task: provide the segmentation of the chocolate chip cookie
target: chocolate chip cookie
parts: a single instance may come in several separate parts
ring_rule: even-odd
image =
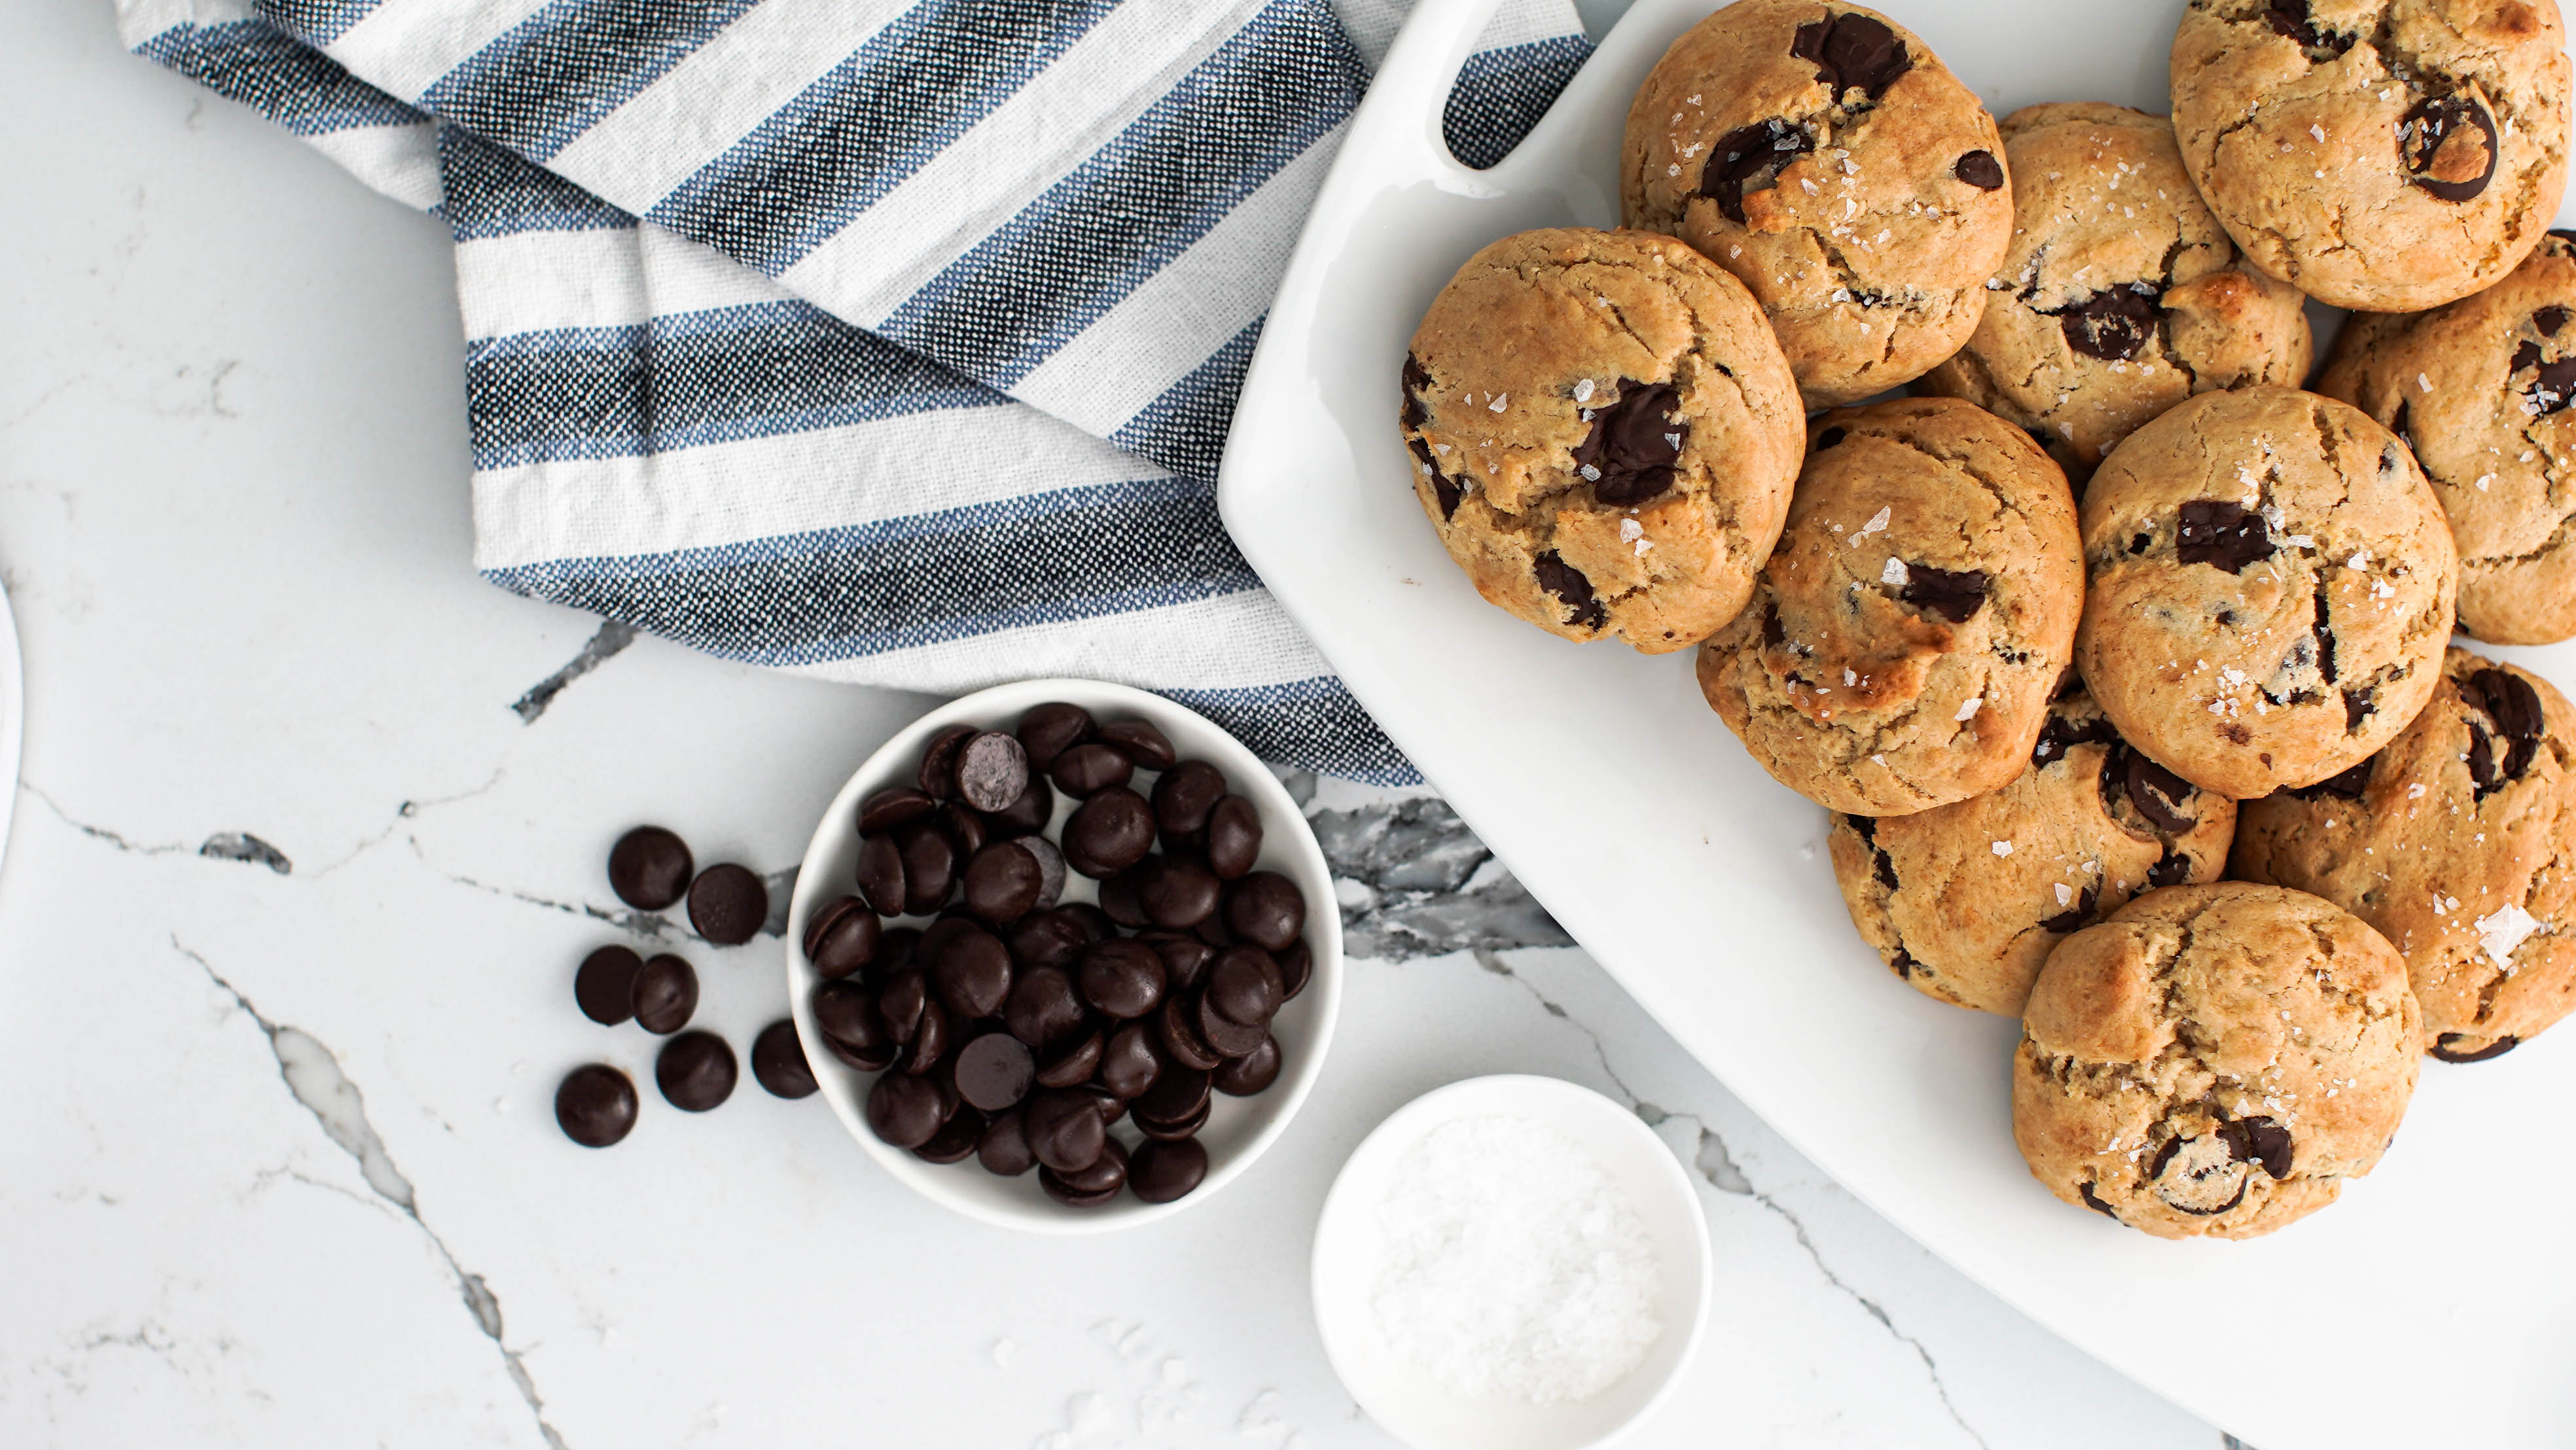
[[[2451,626],[2459,562],[2438,502],[2409,450],[2389,431],[2351,405],[2291,389],[2266,387],[2196,396],[2138,430],[2112,452],[2092,479],[2082,510],[2083,547],[2091,578],[2076,653],[2087,687],[2122,735],[2155,761],[2203,788],[2242,800],[2315,784],[2348,769],[2392,740],[2430,697]]]
[[[2421,1018],[2398,952],[2361,920],[2317,898],[2274,887],[2232,882],[2155,890],[2058,946],[2030,992],[2014,1066],[2013,1134],[2034,1175],[2060,1198],[2161,1238],[2247,1238],[2269,1233],[2334,1201],[2345,1179],[2367,1175],[2391,1141],[2415,1088]]]
[[[2565,696],[2537,675],[2456,649],[2446,655],[2434,699],[2396,741],[2362,764],[2313,788],[2246,803],[2232,865],[2237,877],[2311,891],[2369,922],[2404,954],[2422,1010],[2427,1049],[2448,1062],[2478,1061],[2500,1055],[2576,1009],[2576,715]]]
[[[2476,295],[2433,311],[2402,315],[2357,314],[2347,322],[2318,390],[2362,408],[2409,442],[2442,503],[2462,557],[2458,607],[2459,627],[2483,640],[2511,644],[2551,643],[2576,636],[2576,412],[2576,327],[2576,234],[2555,232],[2504,280]]]
[[[2304,379],[2313,354],[2304,296],[2247,263],[2186,176],[2169,120],[2105,103],[2053,103],[2023,108],[2004,119],[2001,131],[2013,181],[2015,230],[1980,324],[1961,352],[1928,372],[1917,389],[1965,398],[2031,431],[2079,484],[2126,434],[2195,393],[2264,383],[2295,385]]]
[[[2421,310],[2456,300],[2502,279],[2534,246],[2560,204],[2567,164],[2570,64],[2554,0],[2189,0],[2169,61],[2174,121],[2190,176],[2257,266],[2336,306],[2373,311]]]
[[[2078,685],[2053,702],[2026,770],[2000,790],[1898,819],[1841,816],[1829,842],[1835,873],[1854,924],[1897,975],[1936,1000],[2017,1017],[2042,963],[2057,944],[2150,888],[2216,880],[2223,871],[2238,815],[2234,801],[2198,790],[2129,748]]]
[[[1706,699],[1764,767],[1785,784],[1836,811],[1871,816],[1910,814],[2000,788],[2027,766],[2068,660],[2084,584],[2072,500],[2061,470],[2021,431],[1970,404],[1950,398],[1909,398],[1820,416],[1784,532],[1743,613],[1702,648],[1697,674]]]
[[[1419,500],[1450,553],[1489,602],[1568,640],[1616,637],[1649,654],[1678,650],[1702,640],[1739,613],[1780,530],[1799,462],[1803,425],[1794,381],[1760,310],[1742,284],[1678,241],[1654,233],[1561,228],[1508,236],[1473,255],[1429,308],[1403,367],[1401,422]]]
[[[2012,203],[2002,145],[1991,116],[1917,37],[1864,7],[1825,0],[1737,0],[1676,40],[1641,87],[1627,121],[1622,166],[1623,213],[1628,224],[1679,236],[1747,283],[1769,314],[1810,408],[1855,401],[1912,380],[1956,350],[1975,329],[2011,233]]]

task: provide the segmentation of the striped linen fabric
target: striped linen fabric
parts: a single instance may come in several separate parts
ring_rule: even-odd
[[[1213,478],[1235,394],[1305,213],[1406,0],[741,0],[119,0],[128,45],[287,126],[389,196],[443,216],[453,230],[466,341],[477,565],[493,582],[736,659],[839,680],[949,693],[1055,672],[1125,681],[1195,706],[1277,762],[1383,783],[1416,778],[1235,551],[1216,514]],[[1508,0],[1452,94],[1446,129],[1461,160],[1483,166],[1505,155],[1590,52],[1567,0]]]

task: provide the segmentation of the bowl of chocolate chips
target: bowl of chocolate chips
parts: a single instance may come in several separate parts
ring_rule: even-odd
[[[1273,774],[1233,736],[1184,706],[1123,685],[1056,679],[1004,685],[951,702],[898,734],[865,763],[832,802],[803,860],[787,926],[794,1021],[825,1098],[856,1139],[897,1177],[942,1204],[988,1222],[1041,1232],[1078,1232],[1145,1223],[1207,1198],[1261,1155],[1303,1103],[1329,1045],[1339,1004],[1342,937],[1328,866],[1299,808]]]

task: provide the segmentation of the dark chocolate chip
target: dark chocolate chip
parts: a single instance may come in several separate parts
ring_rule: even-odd
[[[924,1004],[908,1046],[908,1053],[897,1061],[900,1070],[917,1075],[931,1073],[946,1055],[953,1038],[950,1013],[936,1000],[929,1000]]]
[[[878,992],[876,1000],[878,1014],[889,1036],[897,1043],[908,1044],[914,1041],[921,1022],[932,1004],[932,992],[925,971],[908,970],[892,976]]]
[[[1283,987],[1283,1000],[1294,1000],[1304,989],[1311,978],[1313,960],[1311,950],[1302,939],[1274,955],[1282,975]]]
[[[2180,505],[2178,559],[2185,565],[2208,564],[2230,573],[2240,573],[2247,565],[2272,557],[2276,551],[2263,516],[2234,502],[2221,500],[2198,500]]]
[[[1214,1070],[1223,1060],[1222,1055],[1213,1049],[1200,1034],[1195,1024],[1196,1013],[1190,1005],[1192,999],[1180,993],[1171,993],[1166,996],[1157,1022],[1164,1046],[1174,1061],[1186,1067],[1202,1071]]]
[[[1227,794],[1211,807],[1205,831],[1205,856],[1209,869],[1221,880],[1234,882],[1250,872],[1258,858],[1263,838],[1263,826],[1258,809],[1245,797]]]
[[[1052,818],[1055,800],[1053,787],[1044,776],[1033,772],[1029,776],[1027,786],[1016,800],[1001,810],[980,813],[989,839],[1009,839],[1035,836],[1046,829]]]
[[[1886,890],[1893,892],[1899,889],[1899,879],[1890,854],[1884,847],[1873,846],[1873,873],[1875,878]]]
[[[1228,886],[1224,906],[1225,925],[1233,935],[1273,951],[1284,950],[1302,934],[1308,906],[1296,886],[1284,876],[1269,872],[1255,872]]]
[[[903,828],[894,839],[901,853],[904,891],[903,912],[912,915],[930,915],[947,903],[954,889],[957,860],[956,848],[948,835],[925,821]]]
[[[2197,794],[2195,786],[2135,750],[2124,747],[2113,752],[2114,757],[2121,757],[2121,786],[2128,800],[2154,827],[2169,834],[2183,834],[2195,828],[2198,820],[2178,808]]]
[[[1213,1084],[1216,1090],[1231,1096],[1243,1097],[1257,1095],[1274,1084],[1281,1070],[1281,1053],[1275,1039],[1265,1036],[1258,1047],[1244,1056],[1228,1060],[1214,1073]]]
[[[875,997],[856,983],[838,982],[819,986],[810,1003],[828,1047],[839,1057],[867,1072],[889,1068],[902,1051],[877,1008]]]
[[[1085,954],[1076,976],[1085,1000],[1102,1014],[1119,1020],[1138,1018],[1154,1010],[1162,1001],[1166,979],[1162,959],[1152,945],[1130,939],[1113,939],[1095,943]]]
[[[1081,1208],[1101,1207],[1115,1200],[1127,1183],[1127,1155],[1124,1146],[1112,1140],[1092,1164],[1073,1172],[1061,1172],[1042,1163],[1039,1176],[1042,1187],[1049,1196],[1068,1207]]]
[[[1099,882],[1097,909],[1116,925],[1133,929],[1151,925],[1141,903],[1141,885],[1145,873],[1141,865],[1105,878]]]
[[[679,836],[663,827],[645,826],[630,830],[613,845],[608,864],[609,881],[615,894],[630,906],[649,911],[660,911],[678,902],[688,886],[694,871],[693,855]]]
[[[1205,993],[1215,1008],[1233,1022],[1246,1025],[1267,1025],[1285,1000],[1285,982],[1275,960],[1267,951],[1253,945],[1236,945],[1219,952],[1209,970]]]
[[[2098,906],[2099,885],[2087,885],[2066,910],[2039,923],[2043,930],[2059,935],[2067,935],[2083,928],[2091,919]]]
[[[1797,156],[1814,149],[1814,135],[1805,127],[1777,117],[1732,131],[1717,141],[1703,170],[1697,194],[1715,200],[1722,214],[1740,226],[1747,222],[1742,198],[1748,192],[1769,189],[1780,171]]]
[[[1080,1171],[1095,1162],[1107,1146],[1106,1125],[1100,1104],[1091,1095],[1080,1091],[1046,1088],[1031,1094],[1023,1108],[1024,1126],[1030,1148],[1040,1165],[1062,1172]]]
[[[2311,16],[2309,0],[2268,0],[2266,18],[2275,33],[2290,39],[2309,51],[2324,52],[2328,55],[2341,55],[2354,43],[2355,37],[2318,29]]]
[[[728,946],[742,944],[758,934],[767,919],[769,904],[765,885],[759,876],[737,863],[721,863],[702,871],[688,889],[687,908],[692,927],[709,943]]]
[[[1024,970],[1041,967],[1068,968],[1078,961],[1083,951],[1095,937],[1084,928],[1081,918],[1060,910],[1038,912],[1014,926],[1009,942],[1014,962]]]
[[[751,1052],[754,1077],[773,1096],[789,1100],[800,1099],[816,1092],[818,1085],[792,1020],[782,1019],[771,1023],[756,1036]]]
[[[1090,1080],[1097,1070],[1105,1045],[1103,1032],[1094,1030],[1085,1033],[1068,1045],[1053,1052],[1040,1054],[1036,1077],[1037,1084],[1049,1088],[1072,1088]]]
[[[1918,964],[1908,951],[1902,947],[1897,947],[1888,963],[1891,970],[1902,980],[1909,980]]]
[[[1139,1126],[1151,1124],[1169,1125],[1184,1122],[1205,1111],[1211,1098],[1212,1078],[1208,1070],[1194,1068],[1175,1062],[1167,1062],[1144,1092],[1132,1100],[1131,1111]]]
[[[881,920],[867,903],[854,896],[843,896],[819,909],[809,922],[801,942],[803,952],[818,974],[827,979],[846,977],[869,965],[882,947],[884,934]]]
[[[1064,751],[1090,738],[1096,727],[1092,717],[1083,707],[1063,702],[1047,702],[1033,707],[1022,716],[1016,731],[1033,770],[1049,770]]]
[[[1028,1045],[1009,1032],[993,1031],[975,1036],[960,1049],[953,1074],[960,1097],[969,1105],[986,1112],[997,1112],[1017,1104],[1028,1094],[1035,1077],[1036,1061]]]
[[[1417,357],[1408,352],[1401,371],[1403,400],[1400,412],[1401,425],[1408,430],[1420,430],[1427,422],[1427,408],[1422,397],[1432,384],[1430,376]]]
[[[938,828],[947,836],[955,850],[955,857],[961,863],[970,859],[987,844],[989,834],[985,816],[959,800],[943,803],[936,818]]]
[[[1588,578],[1578,570],[1565,563],[1555,550],[1539,553],[1534,560],[1534,576],[1541,587],[1558,598],[1571,612],[1565,622],[1591,630],[1598,630],[1606,625],[1606,610],[1596,598]]]
[[[1183,760],[1159,776],[1150,795],[1157,827],[1166,848],[1202,843],[1212,808],[1228,793],[1228,784],[1223,773],[1203,760]]]
[[[1098,881],[1138,865],[1152,849],[1154,838],[1154,812],[1143,796],[1124,786],[1108,786],[1092,794],[1067,820],[1059,838],[1066,862],[1073,870]]]
[[[1147,916],[1156,926],[1183,931],[1205,920],[1217,909],[1223,884],[1209,869],[1185,858],[1160,858],[1150,863],[1139,887],[1139,898]]]
[[[898,785],[876,791],[863,800],[858,813],[858,829],[863,836],[885,834],[897,827],[928,816],[936,810],[938,803],[927,793],[915,787]]]
[[[2372,778],[2376,757],[2370,757],[2336,775],[2310,786],[2291,790],[2291,794],[2299,799],[2313,800],[2322,795],[2332,795],[2355,801],[2362,799]]]
[[[2294,1139],[2286,1126],[2269,1117],[2257,1116],[2229,1122],[2220,1126],[2217,1133],[2237,1161],[2261,1164],[2267,1174],[2275,1180],[2287,1179],[2292,1169],[2294,1153]]]
[[[2147,885],[2158,888],[2186,884],[2191,879],[2192,865],[2190,857],[2169,845],[2164,854],[2146,873]]]
[[[2337,642],[2331,626],[2331,601],[2326,583],[2321,580],[2317,586],[2314,600],[2312,630],[2317,665],[2324,683],[2335,684],[2338,678]]]
[[[1464,489],[1439,468],[1430,443],[1416,437],[1407,443],[1424,476],[1430,481],[1444,521],[1452,519],[1464,496]]]
[[[555,1111],[560,1128],[572,1141],[590,1148],[604,1148],[620,1142],[631,1131],[638,1114],[638,1097],[630,1078],[617,1068],[595,1063],[576,1068],[560,1082],[555,1098]]]
[[[2116,743],[2119,737],[2106,720],[2095,720],[2079,723],[2062,712],[2052,710],[2045,721],[2031,758],[2034,767],[2043,767],[2064,760],[2075,746],[2090,743]]]
[[[1010,993],[1012,972],[1009,952],[1000,939],[988,932],[971,926],[944,937],[931,963],[931,980],[942,1003],[958,1016],[970,1021],[999,1014]]]
[[[1138,1120],[1137,1127],[1150,1141],[1175,1141],[1188,1140],[1204,1128],[1209,1118],[1212,1104],[1203,1104],[1193,1116],[1171,1123],[1161,1123]]]
[[[1909,54],[1890,26],[1866,14],[1843,12],[1801,26],[1795,34],[1791,54],[1817,65],[1817,79],[1829,87],[1838,100],[1848,89],[1859,88],[1874,102],[1913,65]]]
[[[2398,125],[2399,148],[2405,169],[2414,183],[2439,199],[2455,203],[2473,200],[2488,189],[2500,161],[2497,127],[2485,107],[2471,97],[2451,96],[2425,99],[2410,110]]]
[[[1127,1185],[1140,1201],[1160,1204],[1185,1197],[1203,1182],[1209,1165],[1205,1147],[1193,1137],[1170,1141],[1150,1141],[1137,1149],[1127,1168]]]
[[[2118,1222],[2120,1217],[2111,1206],[2096,1194],[2094,1182],[2088,1181],[2079,1186],[2079,1195],[2084,1205]]]
[[[2083,355],[2106,361],[2123,361],[2133,358],[2162,324],[2161,293],[2154,289],[2137,290],[2146,284],[2115,285],[2045,314],[2057,317],[2069,346]]]
[[[1991,192],[2001,189],[2007,181],[2001,162],[1990,152],[1981,149],[1971,151],[1960,157],[1953,170],[1958,179],[1981,190]]]
[[[977,1157],[985,1170],[998,1176],[1012,1177],[1027,1173],[1037,1163],[1026,1138],[1023,1113],[1016,1109],[991,1115],[977,1144]]]
[[[1617,399],[1591,410],[1591,430],[1571,451],[1576,470],[1593,485],[1599,502],[1615,507],[1634,507],[1672,488],[1679,451],[1689,435],[1689,423],[1673,419],[1680,406],[1677,389],[1672,383],[1648,384],[1622,378]]]
[[[1129,757],[1113,747],[1097,742],[1086,742],[1067,749],[1056,758],[1050,776],[1056,788],[1077,798],[1086,798],[1103,789],[1125,786],[1132,778],[1135,766]]]
[[[1151,1087],[1166,1063],[1154,1023],[1140,1021],[1127,1023],[1108,1037],[1097,1073],[1098,1084],[1123,1102],[1138,1098]]]
[[[688,1112],[705,1112],[727,1101],[738,1080],[738,1063],[732,1050],[721,1037],[707,1031],[690,1031],[671,1038],[657,1054],[655,1069],[656,1082],[663,1096],[674,1106]]]
[[[1925,609],[1954,624],[1966,622],[1978,612],[1987,600],[1990,585],[1989,576],[1981,571],[1950,571],[1919,564],[1909,564],[1907,581],[1898,594],[1901,599]]]
[[[2525,413],[2533,417],[2548,417],[2564,410],[2576,401],[2576,355],[2544,361],[2545,354],[2538,344],[2526,341],[2519,345],[2510,365],[2510,375],[2518,376],[2526,371],[2533,372],[2532,382],[2522,389]]]
[[[1238,1059],[1254,1053],[1268,1037],[1267,1026],[1237,1023],[1218,1010],[1210,998],[1203,992],[1191,1017],[1191,1023],[1197,1030],[1198,1037],[1226,1060]]]
[[[666,1036],[685,1027],[693,1013],[699,997],[699,984],[693,968],[685,959],[664,953],[644,961],[635,978],[633,999],[635,1020],[649,1032]]]
[[[1152,946],[1165,965],[1166,991],[1173,993],[1196,991],[1220,949],[1191,937],[1174,937],[1153,941]]]
[[[1049,1049],[1067,1043],[1083,1030],[1087,1015],[1071,973],[1059,966],[1045,965],[1022,971],[1012,986],[1004,1008],[1004,1021],[1010,1033],[1034,1049]]]
[[[2410,426],[2411,405],[2408,400],[2401,399],[2396,412],[2388,424],[2389,428],[2412,450],[2415,445]]]
[[[1099,726],[1097,740],[1126,755],[1137,769],[1157,772],[1169,769],[1177,762],[1177,755],[1167,736],[1149,720],[1131,718],[1111,721]]]
[[[971,859],[964,877],[963,899],[970,913],[999,928],[1019,920],[1037,907],[1045,880],[1040,858],[1018,841],[998,841],[986,846]]]
[[[977,1153],[983,1135],[990,1124],[983,1113],[969,1106],[960,1106],[929,1140],[911,1150],[915,1156],[931,1163],[945,1165],[958,1163]]]
[[[2504,1034],[2482,1047],[2463,1050],[2458,1044],[2473,1040],[2460,1033],[2443,1033],[2430,1049],[2430,1055],[2446,1063],[2462,1064],[2486,1061],[2502,1056],[2519,1045],[2519,1037]]]
[[[917,780],[922,790],[936,799],[944,801],[957,796],[956,767],[959,753],[966,742],[978,733],[977,727],[962,723],[953,723],[940,728],[927,743],[917,769]]]
[[[2495,759],[2486,733],[2472,722],[2472,768],[2478,800],[2505,783],[2522,778],[2536,758],[2545,730],[2544,710],[2538,694],[2527,680],[2506,670],[2492,667],[2479,670],[2456,686],[2464,701],[2494,721],[2507,744],[2503,758]],[[2487,762],[2485,771],[2477,769],[2481,756]]]
[[[2554,336],[2566,323],[2570,315],[2570,309],[2562,306],[2551,305],[2538,309],[2532,316],[2533,327],[2545,336]]]
[[[875,1079],[864,1105],[869,1125],[879,1138],[894,1147],[905,1149],[917,1147],[931,1139],[949,1116],[948,1107],[937,1087],[924,1078],[898,1073],[886,1073]]]
[[[1761,627],[1764,644],[1775,649],[1785,643],[1786,635],[1776,604],[1765,603]]]
[[[2358,733],[2365,722],[2376,710],[2376,687],[2363,689],[2347,689],[2341,692],[2346,708],[2348,734]]]
[[[603,1025],[620,1025],[635,1016],[635,986],[643,961],[637,953],[621,945],[608,945],[590,952],[578,967],[574,985],[576,1003],[585,1016]]]
[[[1022,796],[1030,783],[1031,771],[1025,749],[1013,735],[986,730],[969,738],[959,751],[956,767],[959,797],[976,811],[995,812],[1005,810]]]
[[[901,849],[893,837],[880,835],[863,839],[859,850],[854,883],[873,911],[884,916],[902,915],[906,905],[906,881]]]

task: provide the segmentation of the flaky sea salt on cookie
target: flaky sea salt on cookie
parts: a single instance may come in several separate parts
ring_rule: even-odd
[[[1473,255],[1429,308],[1403,367],[1400,419],[1418,499],[1451,555],[1487,601],[1568,640],[1619,639],[1648,654],[1679,650],[1704,639],[1740,612],[1782,526],[1804,437],[1795,384],[1771,332],[1744,286],[1678,241],[1652,233],[1559,228],[1508,236]]]

